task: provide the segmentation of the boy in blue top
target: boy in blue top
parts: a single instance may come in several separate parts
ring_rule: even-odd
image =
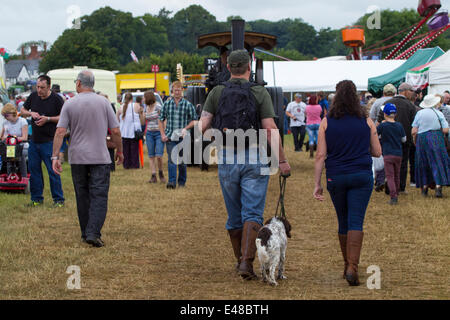
[[[385,120],[377,127],[377,131],[380,137],[382,146],[382,151],[384,160],[386,177],[391,199],[389,204],[394,205],[398,203],[398,194],[400,190],[400,170],[402,158],[402,143],[405,143],[407,139],[406,134],[402,125],[394,120],[397,112],[397,108],[394,104],[388,103],[383,107],[384,116]]]

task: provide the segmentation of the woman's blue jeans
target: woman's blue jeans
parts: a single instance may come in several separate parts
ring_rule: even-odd
[[[318,140],[318,133],[320,125],[318,124],[313,124],[311,125],[307,125],[306,128],[309,138],[309,145],[312,145],[317,144]]]
[[[372,172],[361,172],[352,174],[331,176],[327,176],[327,187],[336,210],[339,227],[338,234],[347,234],[349,230],[363,231],[363,226],[366,210],[372,193],[374,181]]]

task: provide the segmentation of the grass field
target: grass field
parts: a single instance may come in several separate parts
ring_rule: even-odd
[[[120,168],[112,174],[107,221],[102,231],[106,247],[97,249],[81,243],[75,200],[69,165],[65,163],[62,177],[67,206],[60,209],[53,209],[46,176],[45,203],[42,208],[28,209],[29,195],[0,193],[0,299],[268,299],[450,299],[450,188],[444,189],[444,199],[422,198],[418,189],[407,187],[408,194],[400,197],[398,206],[388,206],[388,197],[383,193],[373,193],[365,221],[365,233],[360,266],[361,287],[349,287],[342,277],[343,264],[337,237],[337,221],[332,203],[327,192],[325,203],[313,200],[313,162],[305,152],[294,154],[291,139],[286,136],[286,147],[292,170],[292,177],[288,178],[285,203],[287,215],[293,227],[292,236],[288,244],[286,268],[287,280],[280,282],[279,287],[271,287],[259,281],[245,282],[233,273],[234,258],[225,225],[226,215],[215,166],[208,172],[201,172],[199,168],[188,168],[188,183],[185,189],[167,190],[163,184],[149,185],[149,169],[126,171]],[[270,182],[266,205],[265,218],[273,216],[279,196],[278,176],[272,176]],[[373,264],[381,268],[381,290],[369,290],[366,285],[367,268]],[[68,290],[66,284],[70,275],[65,271],[72,265],[79,266],[81,271],[81,290]],[[255,270],[259,270],[259,262],[255,260]],[[164,161],[166,175],[168,164]]]

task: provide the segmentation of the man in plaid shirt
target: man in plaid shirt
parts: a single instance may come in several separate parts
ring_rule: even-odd
[[[172,159],[171,155],[173,148],[181,142],[189,130],[194,127],[197,116],[195,108],[191,103],[183,98],[183,91],[181,82],[175,81],[172,85],[173,98],[166,101],[162,107],[159,119],[159,126],[162,141],[166,143],[168,156],[168,165],[169,181],[167,185],[167,189],[175,189],[177,180],[177,166],[178,168],[178,186],[183,187],[186,185],[187,173],[186,164],[182,163],[177,165],[177,159]]]

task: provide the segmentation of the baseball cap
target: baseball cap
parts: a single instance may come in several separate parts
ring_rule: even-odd
[[[231,52],[227,59],[228,64],[231,66],[229,67],[238,68],[248,64],[250,61],[250,57],[248,52],[244,49],[239,49],[241,50],[236,50]]]
[[[300,98],[303,96],[299,93],[297,93],[293,96],[296,98]]]
[[[384,86],[383,91],[384,94],[389,94],[387,93],[395,94],[397,93],[397,89],[396,88],[393,84],[388,84]]]
[[[410,84],[406,83],[402,83],[399,87],[398,91],[400,92],[410,90],[410,91],[414,91],[413,87]]]
[[[383,112],[388,115],[395,114],[397,113],[397,109],[395,105],[391,103],[389,103],[385,105],[383,109]]]

